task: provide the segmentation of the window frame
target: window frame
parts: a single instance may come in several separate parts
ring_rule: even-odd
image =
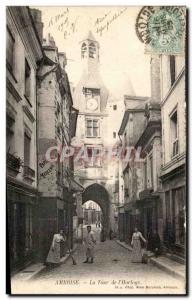
[[[14,71],[15,55],[15,39],[14,35],[8,25],[6,27],[6,62],[9,70],[12,74]],[[8,58],[8,54],[7,56],[9,50],[8,50],[9,48],[7,44],[8,37],[8,33],[9,34],[13,42],[13,44],[12,48],[13,48],[12,54],[12,58],[11,61],[12,59],[11,63]]]
[[[31,157],[31,139],[32,141],[31,137],[25,129],[24,131],[24,166],[30,167]],[[26,164],[26,156],[25,152],[26,146],[25,147],[26,143],[25,142],[27,137],[28,141],[29,141],[29,149],[28,147],[29,151],[28,155],[28,159],[27,163],[29,164]]]
[[[170,73],[170,80],[171,86],[173,86],[175,82],[176,78],[176,60],[174,55],[170,55],[169,57]]]
[[[96,159],[93,155],[96,150],[97,154],[99,150],[100,152],[100,147],[96,147],[93,145],[87,144],[85,145],[88,158],[88,161],[85,162],[85,168],[91,168],[89,167],[96,168],[101,168],[101,157],[97,156],[96,155]]]
[[[30,98],[31,100],[31,68],[29,63],[26,57],[25,58],[25,63],[24,78],[24,95],[25,97],[29,102],[31,106]],[[28,71],[27,69],[28,67]]]
[[[152,190],[154,186],[153,174],[154,176],[153,167],[153,153],[150,153],[148,158],[150,170],[150,183]]]
[[[84,42],[81,47],[81,56],[82,58],[86,58],[87,57],[86,53],[87,55],[87,44]]]
[[[96,47],[95,43],[91,42],[89,45],[89,58],[94,58],[92,59],[96,58]]]
[[[171,147],[170,151],[171,157],[172,159],[178,155],[179,153],[179,130],[178,113],[178,105],[176,105],[176,106],[169,115],[170,125],[170,135]],[[173,126],[174,120],[173,122],[173,117],[176,113],[177,114],[177,118],[176,133],[176,138],[173,138]],[[173,145],[176,145],[177,149],[177,150],[174,154],[174,148],[175,146]]]
[[[100,119],[96,118],[87,117],[86,120],[86,137],[89,138],[100,138]],[[95,137],[94,132],[94,128],[97,128],[98,129],[98,133]],[[92,122],[92,126],[88,126],[88,121],[91,121]],[[88,132],[88,128],[91,128],[91,133],[89,136]],[[94,126],[94,122],[96,121],[98,125],[99,126]]]
[[[84,87],[83,90],[83,92],[86,98],[92,97],[93,98],[100,96],[100,89],[96,88],[94,88]]]

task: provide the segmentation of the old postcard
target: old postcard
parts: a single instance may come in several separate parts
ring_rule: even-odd
[[[187,291],[186,261],[187,207],[186,173],[187,125],[186,63],[187,43],[186,20],[187,8],[182,6],[61,6],[30,6],[8,6],[6,10],[6,130],[7,202],[7,243],[8,257],[7,268],[10,276],[7,293],[15,294],[46,295],[50,294],[61,295],[113,295],[184,295]]]

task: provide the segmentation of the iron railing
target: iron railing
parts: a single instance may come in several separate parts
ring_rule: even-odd
[[[14,170],[19,172],[19,170],[21,166],[21,159],[18,157],[12,154],[8,153],[7,152],[6,158],[6,162],[7,168],[10,168]]]

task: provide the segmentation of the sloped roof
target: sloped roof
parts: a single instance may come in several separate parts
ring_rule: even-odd
[[[124,113],[124,114],[121,125],[119,130],[118,135],[122,135],[125,129],[127,122],[128,122],[129,112],[127,109]]]
[[[124,97],[124,95],[130,95],[135,96],[135,92],[131,81],[127,72],[118,72],[113,78],[109,78],[110,90],[114,98],[119,99],[123,99]]]
[[[98,42],[95,38],[92,32],[89,30],[85,37],[83,38],[81,42],[87,40],[93,41],[98,43]]]
[[[79,109],[80,109],[81,105],[81,96],[83,87],[100,89],[101,103],[101,111],[104,111],[106,107],[107,103],[108,95],[108,90],[105,86],[99,73],[97,73],[89,72],[91,73],[83,72],[82,76],[80,80],[75,89],[74,96],[74,103],[76,108]]]

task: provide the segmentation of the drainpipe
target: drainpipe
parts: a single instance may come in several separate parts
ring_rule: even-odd
[[[37,94],[39,80],[38,77],[38,72],[42,65],[43,65],[44,61],[44,55],[43,57],[39,62],[39,64],[37,61],[36,78],[36,172],[37,172],[36,176],[37,196],[37,205],[38,209],[37,224],[39,221],[39,166],[38,161],[39,145],[38,126],[39,128],[38,123],[39,120],[38,115],[38,106],[39,108],[38,101],[38,92]],[[39,234],[37,237],[37,243],[39,248],[40,248],[39,241]],[[38,253],[38,258],[42,257],[41,256],[41,253]],[[38,225],[39,227],[39,224]]]

